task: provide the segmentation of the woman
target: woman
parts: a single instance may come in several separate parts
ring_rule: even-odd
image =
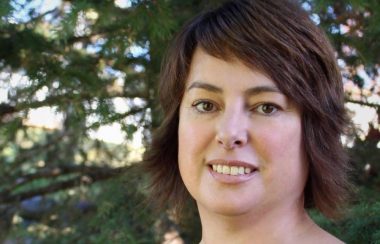
[[[313,23],[305,12],[294,2],[281,0],[238,0],[226,2],[218,8],[201,14],[189,22],[176,37],[163,64],[160,87],[161,104],[164,111],[164,121],[156,132],[145,164],[152,175],[152,197],[161,206],[171,205],[179,215],[185,203],[194,198],[198,208],[202,225],[202,243],[342,243],[338,239],[317,226],[309,217],[305,209],[314,206],[328,217],[333,218],[339,215],[339,209],[346,198],[349,187],[347,179],[347,161],[340,140],[347,122],[344,106],[341,77],[334,58],[334,52],[326,37]]]

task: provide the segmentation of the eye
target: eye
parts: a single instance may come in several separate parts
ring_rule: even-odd
[[[265,104],[262,104],[256,107],[255,110],[259,113],[265,115],[271,115],[275,113],[279,110],[279,107],[276,105],[268,103],[263,103]]]
[[[208,113],[215,112],[217,109],[214,103],[210,102],[211,101],[207,101],[201,100],[203,101],[198,101],[193,104],[192,107],[194,107],[198,112],[203,113]]]

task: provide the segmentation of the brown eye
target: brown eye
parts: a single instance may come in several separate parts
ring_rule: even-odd
[[[207,101],[202,101],[195,103],[193,106],[197,111],[203,113],[207,113],[214,112],[216,109],[215,105],[211,102]]]
[[[258,106],[256,110],[260,113],[266,115],[270,115],[278,111],[278,107],[272,104],[262,104]]]

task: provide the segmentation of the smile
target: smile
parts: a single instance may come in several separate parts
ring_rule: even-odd
[[[229,175],[234,175],[232,176],[241,175],[250,174],[252,171],[252,169],[247,167],[239,166],[232,166],[217,164],[213,164],[212,166],[212,170],[215,172],[222,174]]]
[[[242,161],[235,160],[231,160],[215,159],[217,160],[212,160],[207,163],[210,172],[213,177],[219,182],[232,184],[241,183],[251,179],[259,170],[257,167],[249,163]]]

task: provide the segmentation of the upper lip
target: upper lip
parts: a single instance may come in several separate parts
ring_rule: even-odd
[[[232,167],[230,166],[242,167],[249,168],[253,170],[258,170],[258,167],[247,162],[239,160],[229,160],[219,159],[215,159],[207,162],[208,165],[224,165]]]

